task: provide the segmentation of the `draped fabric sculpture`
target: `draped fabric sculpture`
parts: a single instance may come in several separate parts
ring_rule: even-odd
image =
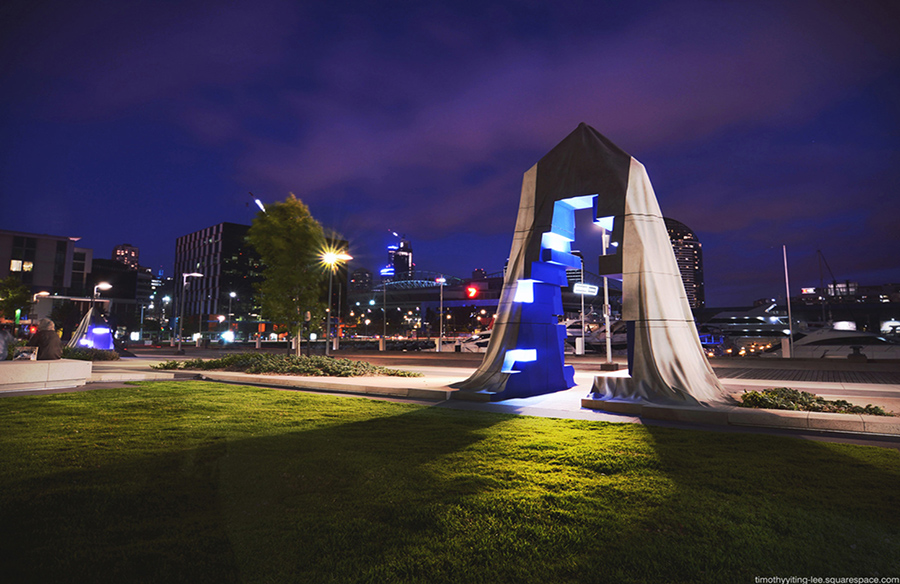
[[[493,400],[537,395],[566,389],[574,385],[572,368],[564,365],[565,330],[557,321],[562,312],[561,288],[567,286],[566,267],[580,267],[580,259],[569,252],[574,238],[574,212],[592,208],[595,221],[612,228],[612,239],[621,243],[618,254],[600,257],[599,274],[623,274],[623,319],[629,323],[629,377],[597,377],[593,388],[600,398],[660,403],[709,404],[720,400],[724,393],[702,350],[666,229],[645,167],[591,127],[582,124],[524,174],[519,210],[508,266],[491,340],[482,364],[470,378],[456,386],[461,390],[486,394]]]

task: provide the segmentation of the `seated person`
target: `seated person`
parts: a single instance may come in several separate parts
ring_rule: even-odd
[[[7,330],[8,328],[6,324],[0,325],[0,361],[7,359],[10,351],[10,345],[15,346],[15,339],[11,333]]]
[[[62,344],[59,336],[56,332],[54,323],[50,319],[44,318],[38,322],[38,330],[28,342],[28,346],[34,346],[38,347],[37,360],[49,360],[60,359],[62,356]]]

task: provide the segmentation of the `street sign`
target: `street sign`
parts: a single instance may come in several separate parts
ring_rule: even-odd
[[[573,292],[577,294],[594,296],[598,294],[599,288],[598,286],[591,285],[583,283],[575,283],[573,287]]]

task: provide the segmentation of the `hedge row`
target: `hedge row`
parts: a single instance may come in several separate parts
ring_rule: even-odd
[[[364,362],[320,356],[294,356],[257,353],[241,353],[210,360],[195,359],[180,361],[168,361],[152,366],[157,369],[170,370],[224,370],[258,374],[263,373],[334,377],[378,376],[419,377],[422,374],[377,366]]]
[[[844,400],[827,400],[811,393],[796,390],[789,388],[784,387],[767,389],[759,391],[747,391],[741,395],[741,407],[769,409],[807,411],[835,413],[849,413],[887,416],[891,415],[880,407],[869,404],[864,407],[854,405]]]

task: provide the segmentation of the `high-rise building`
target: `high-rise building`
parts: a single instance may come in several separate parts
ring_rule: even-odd
[[[72,264],[76,241],[81,238],[75,237],[65,237],[0,230],[0,279],[13,275],[34,292],[45,291],[55,294],[67,294],[72,282]]]
[[[261,271],[258,255],[244,240],[250,226],[231,223],[221,223],[178,238],[176,242],[175,265],[175,293],[180,303],[185,280],[187,284],[184,294],[184,332],[207,331],[217,315],[224,315],[228,312],[230,293],[235,292],[230,311],[237,317],[248,314],[253,306],[253,284],[261,280]],[[202,277],[184,278],[184,274],[201,273]],[[180,304],[174,314],[178,315],[181,310]]]
[[[397,280],[413,279],[415,272],[412,253],[413,251],[410,243],[405,237],[400,240],[399,246],[393,246],[389,247],[389,254],[392,265],[394,269],[394,278]]]
[[[412,248],[410,242],[403,236],[398,245],[388,245],[388,264],[380,270],[380,274],[383,280],[389,281],[396,280],[409,280],[414,278],[415,274],[415,267],[412,256]]]
[[[704,279],[702,261],[702,245],[693,231],[681,222],[665,217],[665,224],[675,255],[684,286],[688,301],[692,309],[705,308],[705,300]]]
[[[117,245],[113,248],[111,259],[116,260],[135,270],[139,268],[139,248],[128,243]]]

